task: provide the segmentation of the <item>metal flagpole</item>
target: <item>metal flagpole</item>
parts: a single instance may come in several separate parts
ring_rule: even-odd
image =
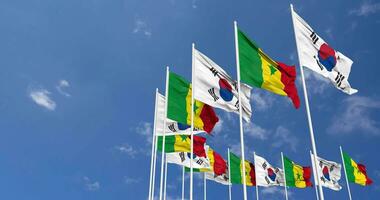
[[[283,168],[284,176],[284,183],[285,195],[285,199],[288,200],[287,188],[286,181],[286,176],[284,162],[283,156],[283,152],[281,152],[282,167]]]
[[[229,190],[229,200],[232,200],[232,196],[231,191],[232,193],[231,189],[232,185],[231,184],[231,177],[230,168],[231,170],[230,165],[230,151],[228,147],[228,170],[229,184],[228,186]]]
[[[204,200],[207,200],[207,185],[206,176],[206,172],[204,172],[203,175],[204,181],[203,179],[204,185]]]
[[[185,166],[183,166],[182,169],[182,200],[184,200],[184,196],[185,188],[184,190],[185,178]]]
[[[246,177],[245,156],[244,147],[244,136],[243,129],[242,112],[241,97],[240,77],[240,69],[239,56],[237,28],[237,23],[238,22],[234,21],[235,44],[236,60],[237,76],[238,88],[239,108],[239,114],[240,134],[241,152],[243,163],[242,171],[243,177],[243,192],[244,200],[247,200],[247,196]]]
[[[166,120],[167,116],[168,98],[168,94],[169,76],[169,68],[167,65],[166,72],[166,78],[165,95],[165,99],[166,97],[165,104],[165,109],[164,114],[163,131],[162,147],[161,158],[161,165],[160,184],[160,191],[159,200],[162,200],[163,184],[164,173],[164,169],[165,157],[164,158],[165,152],[165,140]]]
[[[194,92],[195,88],[193,86],[192,88],[191,107],[191,150],[190,169],[190,200],[193,200],[193,162],[193,139],[194,121]],[[193,81],[195,76],[194,63],[194,53],[195,45],[196,44],[192,43],[192,72],[191,83],[195,82]]]
[[[156,170],[157,154],[157,133],[154,138],[154,155],[153,170],[152,185],[152,187],[151,200],[155,199],[154,198],[155,188],[155,184]]]
[[[317,179],[316,181],[317,177],[316,172],[317,168],[314,167],[317,166],[313,164],[313,165],[312,166],[313,172],[314,182],[317,183]],[[318,189],[318,188],[317,184],[314,184],[314,186],[316,194],[316,199],[319,200]],[[311,150],[308,152],[310,153],[310,157],[312,162],[313,163],[313,158]]]
[[[343,166],[346,180],[347,187],[349,198],[349,200],[352,200],[351,192],[350,190],[347,174],[345,164],[343,154],[342,148],[340,145],[340,152]]]
[[[316,146],[315,142],[313,129],[311,116],[308,99],[307,91],[306,86],[303,69],[300,62],[299,63],[300,70],[301,72],[301,76],[305,101],[307,115],[309,128],[311,141],[312,145],[313,154],[314,160],[314,166],[317,162],[317,158],[316,160],[317,154]],[[297,49],[298,56],[298,60],[300,57],[299,46],[298,46],[295,28],[293,12],[294,12],[292,4],[290,4],[292,15],[291,13],[293,24],[294,32]],[[320,183],[318,178],[317,180],[319,191],[319,195],[321,200],[324,200],[324,197],[322,187]],[[319,174],[317,170],[317,175],[319,178]]]
[[[155,161],[154,156],[155,151],[155,146],[156,130],[156,126],[157,110],[158,92],[158,88],[156,88],[155,99],[154,123],[153,124],[152,140],[151,159],[150,173],[149,186],[149,195],[148,199],[152,200],[152,189],[154,186],[153,182],[152,182],[154,174],[153,173],[153,166]]]
[[[165,171],[164,175],[165,173],[164,180],[164,186],[163,199],[166,200],[166,196],[167,182],[167,170],[168,166],[167,159],[166,155],[167,156],[165,152]]]
[[[259,196],[258,187],[257,180],[256,171],[255,173],[256,187],[256,200],[259,200]],[[256,155],[254,151],[254,163],[256,163]]]

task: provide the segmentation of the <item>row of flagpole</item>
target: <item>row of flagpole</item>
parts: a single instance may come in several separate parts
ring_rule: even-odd
[[[316,169],[317,157],[317,151],[310,109],[309,105],[307,89],[303,69],[300,62],[299,64],[305,103],[307,117],[312,148],[314,164],[312,168]],[[157,109],[155,107],[154,128],[154,136],[152,140],[152,150],[149,185],[149,198],[154,199],[154,192],[156,165],[157,149],[155,133],[157,124],[156,125]],[[160,188],[159,197],[160,200],[166,199],[167,162],[166,161],[165,153],[162,153],[161,158]],[[240,71],[239,52],[237,30],[237,22],[234,20],[234,35],[236,59],[238,94],[239,102],[241,101]],[[193,146],[194,112],[191,112],[191,143],[190,176],[189,192],[190,200],[193,200],[193,168],[192,164],[193,158]],[[244,138],[244,134],[242,116],[242,105],[239,103],[239,126],[240,134],[241,154],[243,163],[245,161]],[[247,200],[246,173],[246,167],[244,163],[242,169],[243,194],[244,200]],[[318,199],[324,200],[323,190],[319,179],[316,178],[315,182],[319,186],[316,195]],[[165,150],[165,133],[167,110],[167,99],[165,102],[165,116],[163,124],[164,129],[162,145],[162,149]],[[166,72],[165,97],[168,97],[169,71],[169,67],[167,67]],[[192,83],[194,78],[194,53],[195,45],[193,42],[192,47]],[[352,199],[347,177],[345,166],[344,167],[348,191],[350,200]],[[183,167],[182,182],[182,199],[184,199],[184,169]],[[192,97],[191,101],[192,111],[194,107],[194,92],[195,88],[193,86],[192,91]],[[290,6],[292,13],[293,28],[295,29],[293,10],[293,5],[291,4]],[[204,177],[204,197],[206,200],[206,177]],[[313,171],[314,177],[320,177],[318,170]],[[299,47],[296,39],[298,59],[300,59]],[[285,182],[285,193],[286,199],[288,199],[286,185],[286,180]],[[231,199],[231,183],[229,186],[229,199]],[[258,200],[258,188],[256,185],[256,197]],[[157,103],[157,97],[158,89],[156,89],[156,105]],[[298,34],[294,31],[295,39]],[[343,160],[342,151],[340,147],[342,159]],[[283,162],[283,156],[281,152],[281,157]],[[230,158],[228,158],[228,165],[230,162]],[[230,176],[230,167],[229,169],[229,178]]]

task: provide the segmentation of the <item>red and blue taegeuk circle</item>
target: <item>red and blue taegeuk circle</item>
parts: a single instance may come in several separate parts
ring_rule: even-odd
[[[326,43],[325,43],[321,45],[319,50],[318,53],[318,58],[320,63],[329,71],[330,71],[336,66],[337,60],[335,54],[335,50],[332,48]]]
[[[232,87],[228,82],[227,80],[221,78],[220,80],[219,78],[219,84],[220,90],[219,92],[222,99],[227,102],[231,101],[233,98]]]

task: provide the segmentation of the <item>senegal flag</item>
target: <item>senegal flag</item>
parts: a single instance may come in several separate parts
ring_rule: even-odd
[[[373,182],[372,181],[367,175],[365,166],[361,164],[357,164],[347,153],[343,152],[344,166],[345,164],[346,174],[347,178],[349,182],[356,183],[363,186],[369,185]]]
[[[178,152],[191,152],[191,145],[190,147],[191,141],[191,136],[189,135],[172,135],[168,136],[165,136],[165,151],[163,151],[167,153]],[[194,154],[201,157],[206,157],[205,146],[206,138],[199,136],[195,136],[194,134],[193,150]],[[157,139],[157,143],[158,151],[162,152],[162,150],[163,136],[158,136]]]
[[[234,184],[243,184],[243,170],[242,161],[239,157],[234,154],[230,152],[230,175],[231,183]],[[254,186],[256,185],[255,172],[254,164],[251,163],[247,161],[245,161],[244,164],[245,164],[246,174],[246,185],[249,186]]]
[[[240,74],[242,82],[244,82],[252,86],[265,89],[279,95],[288,96],[292,101],[295,107],[299,109],[300,102],[297,90],[295,83],[296,77],[296,71],[294,66],[288,66],[282,63],[273,60],[263,52],[261,48],[251,40],[241,31],[237,29],[238,33],[238,46],[239,54]]]
[[[169,76],[168,102],[168,107],[167,116],[168,118],[181,123],[191,125],[191,97],[192,93],[191,84],[183,78],[178,75],[174,73],[170,73]],[[195,100],[194,111],[194,127],[205,131],[208,133],[210,133],[218,121],[219,120],[212,107],[199,101]]]
[[[288,158],[284,156],[283,158],[284,162],[284,168],[286,180],[286,185],[290,187],[295,187],[300,188],[311,187],[312,185],[311,180],[310,182],[311,174],[311,168],[309,167],[303,167],[294,163],[293,161]]]

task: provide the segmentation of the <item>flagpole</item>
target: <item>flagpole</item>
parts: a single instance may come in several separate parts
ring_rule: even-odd
[[[149,195],[148,199],[152,200],[152,189],[154,186],[153,181],[152,183],[153,175],[153,164],[155,161],[154,159],[155,155],[154,157],[155,150],[154,152],[155,146],[156,130],[156,126],[157,110],[158,92],[158,88],[156,88],[155,97],[155,104],[154,119],[153,128],[152,137],[151,162],[150,171],[149,188]]]
[[[347,174],[345,164],[343,154],[342,148],[340,145],[340,152],[343,166],[346,180],[347,187],[349,198],[349,200],[352,200],[351,192],[350,190]]]
[[[285,195],[285,199],[288,200],[287,188],[286,181],[286,174],[285,169],[283,156],[283,152],[281,152],[282,167],[283,168],[284,176],[284,183]]]
[[[191,107],[191,144],[190,169],[190,200],[193,200],[193,162],[193,139],[194,121],[194,89],[195,89],[192,84],[192,88]],[[192,73],[191,82],[193,85],[195,75],[194,64],[194,53],[195,45],[196,44],[192,43]]]
[[[185,188],[184,190],[185,179],[184,181],[185,177],[185,166],[183,166],[182,169],[182,200],[184,200],[184,196]]]
[[[161,165],[160,184],[160,191],[159,200],[162,200],[163,184],[164,168],[165,156],[164,158],[165,152],[165,140],[166,120],[167,116],[168,98],[168,94],[169,76],[169,66],[167,66],[166,71],[166,75],[165,94],[165,99],[166,97],[165,104],[164,118],[163,127],[163,135],[162,144],[161,161]]]
[[[314,166],[317,162],[317,158],[316,160],[317,154],[317,153],[314,135],[312,122],[311,115],[310,111],[308,98],[306,85],[304,76],[303,67],[302,68],[300,61],[299,64],[300,69],[301,73],[301,76],[305,101],[307,115],[309,128],[311,141],[312,145],[313,154],[314,160]],[[299,48],[296,35],[295,28],[293,13],[294,12],[292,3],[290,4],[292,20],[293,24],[295,40],[297,48],[298,58],[299,59],[300,59],[300,55]],[[321,200],[324,200],[324,197],[322,187],[319,181],[319,179],[317,179],[318,186],[319,190],[319,195]],[[317,170],[317,175],[319,178],[319,174]]]
[[[243,124],[242,117],[242,106],[241,101],[240,72],[239,54],[238,43],[237,27],[237,23],[235,20],[234,23],[234,27],[235,43],[236,61],[237,75],[238,89],[239,109],[239,116],[240,134],[241,152],[243,163],[242,171],[243,177],[243,192],[244,200],[247,200],[247,196],[246,179],[246,172],[245,161],[244,142]]]
[[[229,184],[228,186],[229,190],[229,200],[232,200],[232,195],[231,191],[232,193],[231,188],[232,186],[231,181],[231,177],[230,168],[231,170],[230,165],[230,151],[228,147],[228,170]]]
[[[312,164],[313,172],[314,182],[317,183],[317,179],[316,181],[317,178],[316,171],[317,170],[314,166],[317,166],[313,164],[313,165]],[[314,186],[316,194],[316,199],[319,200],[318,189],[317,184],[314,184]],[[310,153],[310,157],[312,162],[313,163],[313,158],[311,150],[308,152]]]
[[[256,185],[255,183],[256,187],[256,200],[259,200],[259,194],[258,189],[257,178],[256,174],[257,175],[255,171],[255,177]],[[254,155],[254,162],[256,165],[256,153],[254,152],[253,151]]]
[[[204,185],[204,200],[207,200],[207,185],[206,176],[206,172],[203,173],[204,177],[203,175],[204,181],[203,179]]]
[[[155,145],[154,146],[154,155],[153,170],[152,185],[152,189],[151,200],[155,199],[154,198],[155,188],[155,183],[156,171],[157,155],[157,134],[155,134],[154,141]]]
[[[166,200],[166,196],[167,182],[167,170],[168,166],[167,159],[167,155],[165,152],[165,171],[164,175],[165,173],[164,180],[164,186],[163,199]]]

